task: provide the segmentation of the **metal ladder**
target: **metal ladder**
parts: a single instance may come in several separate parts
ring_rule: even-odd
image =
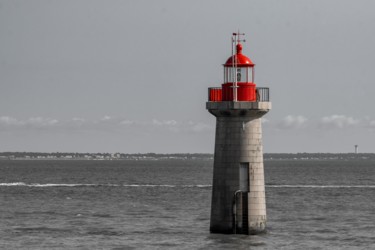
[[[248,193],[250,192],[244,191],[239,190],[235,192],[233,200],[233,233],[236,234],[249,234],[248,213]]]

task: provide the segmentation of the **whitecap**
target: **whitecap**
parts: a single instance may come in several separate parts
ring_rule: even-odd
[[[375,188],[375,185],[266,185],[266,187],[273,188],[326,188],[330,189],[347,188]]]
[[[110,187],[121,187],[119,186],[126,187],[162,187],[173,188],[178,187],[177,185],[163,184],[125,184],[121,185],[117,184],[104,184],[76,183],[35,183],[27,184],[23,182],[15,182],[11,183],[0,183],[0,186],[17,186],[36,187],[40,188],[49,187],[75,187],[96,186],[101,187],[99,186]],[[190,185],[186,185],[189,187],[196,187],[192,185]]]
[[[23,182],[13,182],[11,183],[0,183],[0,186],[25,186],[28,185]]]

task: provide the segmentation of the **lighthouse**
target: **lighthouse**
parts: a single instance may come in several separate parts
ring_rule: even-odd
[[[205,106],[209,112],[216,117],[215,147],[212,192],[210,227],[210,233],[249,234],[256,234],[264,232],[266,228],[266,209],[264,175],[261,117],[267,113],[271,108],[269,97],[269,88],[263,88],[257,87],[254,81],[254,63],[242,51],[243,34],[238,32],[232,34],[232,54],[224,64],[224,81],[220,87],[213,87],[208,89],[208,101]]]

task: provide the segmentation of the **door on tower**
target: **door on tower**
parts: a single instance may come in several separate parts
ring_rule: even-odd
[[[239,168],[239,190],[235,193],[234,216],[234,229],[235,233],[240,234],[248,234],[248,196],[250,184],[249,173],[249,162],[240,163]]]

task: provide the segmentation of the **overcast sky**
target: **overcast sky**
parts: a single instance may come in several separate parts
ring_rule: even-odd
[[[273,108],[263,119],[264,152],[354,152],[354,145],[358,143],[360,152],[375,152],[375,69],[375,1],[312,0],[308,1],[191,0],[187,1],[169,0],[155,1],[141,0],[81,1],[65,0],[22,0],[14,1],[0,0],[0,151],[87,152],[149,152],[166,153],[171,152],[214,153],[215,119],[205,108],[208,87],[219,86],[223,80],[222,65],[231,54],[231,33],[238,30],[247,34],[243,51],[255,64],[255,83],[260,87],[270,87]]]

